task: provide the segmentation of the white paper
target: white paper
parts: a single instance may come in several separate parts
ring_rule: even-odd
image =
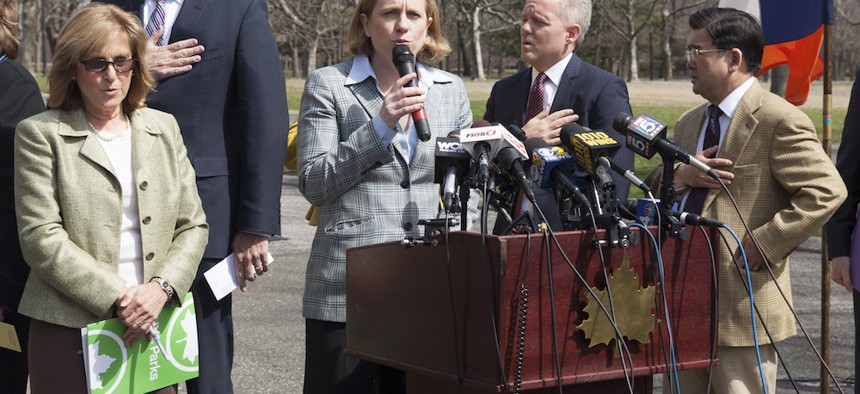
[[[220,300],[239,286],[239,282],[235,264],[235,254],[231,254],[204,273],[204,275],[216,299]],[[268,264],[272,264],[274,260],[270,252],[268,255]]]

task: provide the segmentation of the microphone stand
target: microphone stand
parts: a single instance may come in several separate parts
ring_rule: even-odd
[[[674,178],[674,164],[675,160],[673,156],[660,154],[663,160],[663,176],[661,181],[660,200],[660,214],[664,228],[660,230],[669,237],[677,238],[683,241],[689,239],[689,231],[687,227],[671,214],[673,205],[677,197],[677,191],[673,188]]]
[[[460,217],[460,231],[466,231],[468,226],[468,200],[469,202],[471,188],[465,183],[459,187]]]

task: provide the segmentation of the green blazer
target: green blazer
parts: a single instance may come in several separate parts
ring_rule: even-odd
[[[121,213],[121,189],[108,158],[90,129],[82,110],[70,111],[50,110],[20,122],[16,130],[14,145],[15,176],[14,183],[17,222],[23,255],[31,270],[19,308],[20,312],[38,320],[69,327],[79,327],[111,317],[115,300],[125,287],[125,281],[118,274]],[[130,113],[135,184],[138,188],[138,204],[145,280],[157,276],[165,278],[176,290],[174,301],[183,299],[193,280],[207,242],[208,228],[196,187],[194,171],[190,164],[178,126],[172,115],[144,107]]]

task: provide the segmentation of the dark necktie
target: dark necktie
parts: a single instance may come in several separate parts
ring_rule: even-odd
[[[709,115],[708,118],[708,124],[705,133],[703,144],[703,150],[704,150],[719,144],[721,133],[719,119],[723,112],[716,106],[712,104],[708,108]],[[700,214],[703,208],[704,202],[710,189],[706,188],[693,188],[690,192],[685,205],[684,211],[696,214]],[[717,153],[714,153],[710,158],[715,157]]]
[[[157,0],[155,10],[153,11],[145,28],[148,37],[152,36],[152,34],[164,25],[165,17],[165,12],[163,6],[164,0]],[[164,35],[159,39],[157,45],[162,46],[165,44],[164,39]]]
[[[545,105],[545,98],[544,83],[547,78],[546,74],[540,72],[536,78],[532,86],[529,96],[526,112],[526,117],[525,121],[527,122],[542,111]]]

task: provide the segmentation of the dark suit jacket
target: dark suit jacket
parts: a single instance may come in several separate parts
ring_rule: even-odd
[[[566,108],[573,109],[580,118],[577,122],[581,125],[596,130],[604,131],[622,144],[622,148],[613,156],[618,163],[626,168],[634,170],[633,152],[623,147],[626,138],[612,128],[612,122],[616,115],[622,112],[631,113],[627,88],[623,79],[617,76],[583,61],[574,53],[566,68],[551,108],[551,113]],[[528,68],[510,77],[501,80],[494,84],[483,119],[501,124],[522,126],[525,122],[525,115],[531,84],[531,76],[532,68]],[[622,202],[627,199],[630,182],[614,172],[612,176],[617,188],[617,197]]]
[[[13,311],[17,309],[30,268],[23,259],[20,248],[14,206],[13,179],[13,142],[16,126],[23,119],[44,111],[45,105],[37,84],[29,71],[11,59],[8,59],[0,65],[0,186],[0,248],[0,284],[0,308],[8,308]]]
[[[194,37],[205,47],[202,59],[190,72],[161,81],[146,102],[149,106],[172,114],[176,117],[188,150],[188,155],[196,172],[199,191],[210,227],[209,241],[204,258],[220,258],[228,255],[231,238],[238,230],[261,234],[280,234],[280,217],[279,204],[289,122],[284,76],[277,49],[268,21],[265,0],[185,0],[172,29],[170,43]],[[140,13],[143,0],[112,0],[104,2],[116,4],[129,11]]]
[[[848,197],[826,225],[828,248],[830,258],[850,255],[851,237],[856,225],[855,217],[860,201],[860,161],[855,156],[860,149],[860,67],[856,72],[847,114],[845,119],[842,138],[838,151],[836,165],[848,190]],[[860,284],[854,283],[855,290]],[[860,269],[855,266],[851,269]]]

